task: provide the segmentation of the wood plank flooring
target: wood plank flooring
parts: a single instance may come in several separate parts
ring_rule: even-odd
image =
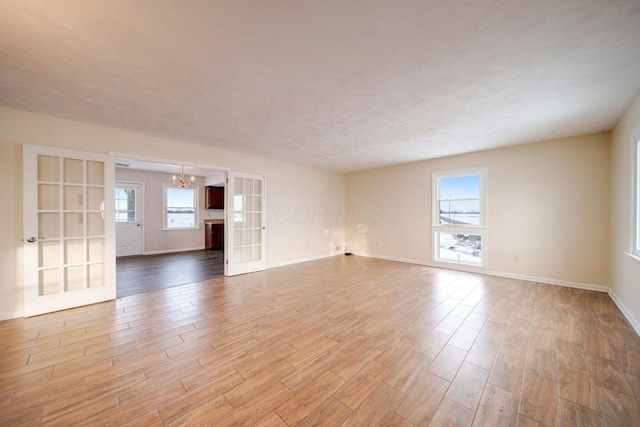
[[[152,255],[145,255],[116,258],[116,275],[117,297],[124,297],[190,283],[198,282],[224,276],[224,250],[198,250],[192,251]]]
[[[177,426],[181,425],[306,426],[640,426],[640,339],[607,294],[359,257],[336,257],[231,278],[220,278],[136,295],[109,302],[37,317],[0,322],[0,425],[82,425]]]

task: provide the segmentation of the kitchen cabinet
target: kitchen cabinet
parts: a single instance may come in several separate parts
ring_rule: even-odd
[[[206,209],[224,209],[224,187],[205,186],[205,201]]]
[[[224,224],[223,220],[215,220],[213,221],[205,221],[205,245],[206,249],[216,249],[214,250],[224,249]]]
[[[212,224],[211,239],[211,249],[224,249],[224,224]]]

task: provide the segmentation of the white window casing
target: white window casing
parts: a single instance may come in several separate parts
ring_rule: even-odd
[[[437,172],[432,174],[432,261],[436,263],[451,263],[486,268],[486,254],[488,227],[487,196],[487,167],[482,167],[468,169]]]

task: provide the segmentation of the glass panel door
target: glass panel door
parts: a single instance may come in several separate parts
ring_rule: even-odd
[[[265,197],[265,177],[260,175],[233,172],[229,172],[229,177],[227,185],[227,215],[225,236],[227,236],[225,274],[233,275],[266,269],[266,261],[265,256],[266,252],[265,239],[266,232]]]
[[[113,203],[104,199],[106,194],[111,194],[113,163],[108,156],[44,147],[24,145],[24,214],[25,314],[29,316],[97,302],[115,298],[113,243],[113,221],[105,221],[105,211],[113,211]]]
[[[116,182],[115,195],[116,246],[116,257],[124,256],[141,255],[143,251],[142,202],[143,187],[142,183],[134,183]]]

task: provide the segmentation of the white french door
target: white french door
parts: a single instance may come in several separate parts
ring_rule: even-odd
[[[115,191],[115,209],[116,231],[116,257],[125,256],[142,255],[142,206],[143,188],[142,184],[120,182],[116,182]]]
[[[226,199],[225,244],[225,275],[230,276],[252,272],[266,269],[266,222],[265,177],[261,175],[235,172],[229,171],[226,192]]]
[[[23,145],[24,227],[24,300],[26,317],[114,299],[116,295],[115,278],[114,219],[114,166],[112,157],[105,155],[38,146]]]

